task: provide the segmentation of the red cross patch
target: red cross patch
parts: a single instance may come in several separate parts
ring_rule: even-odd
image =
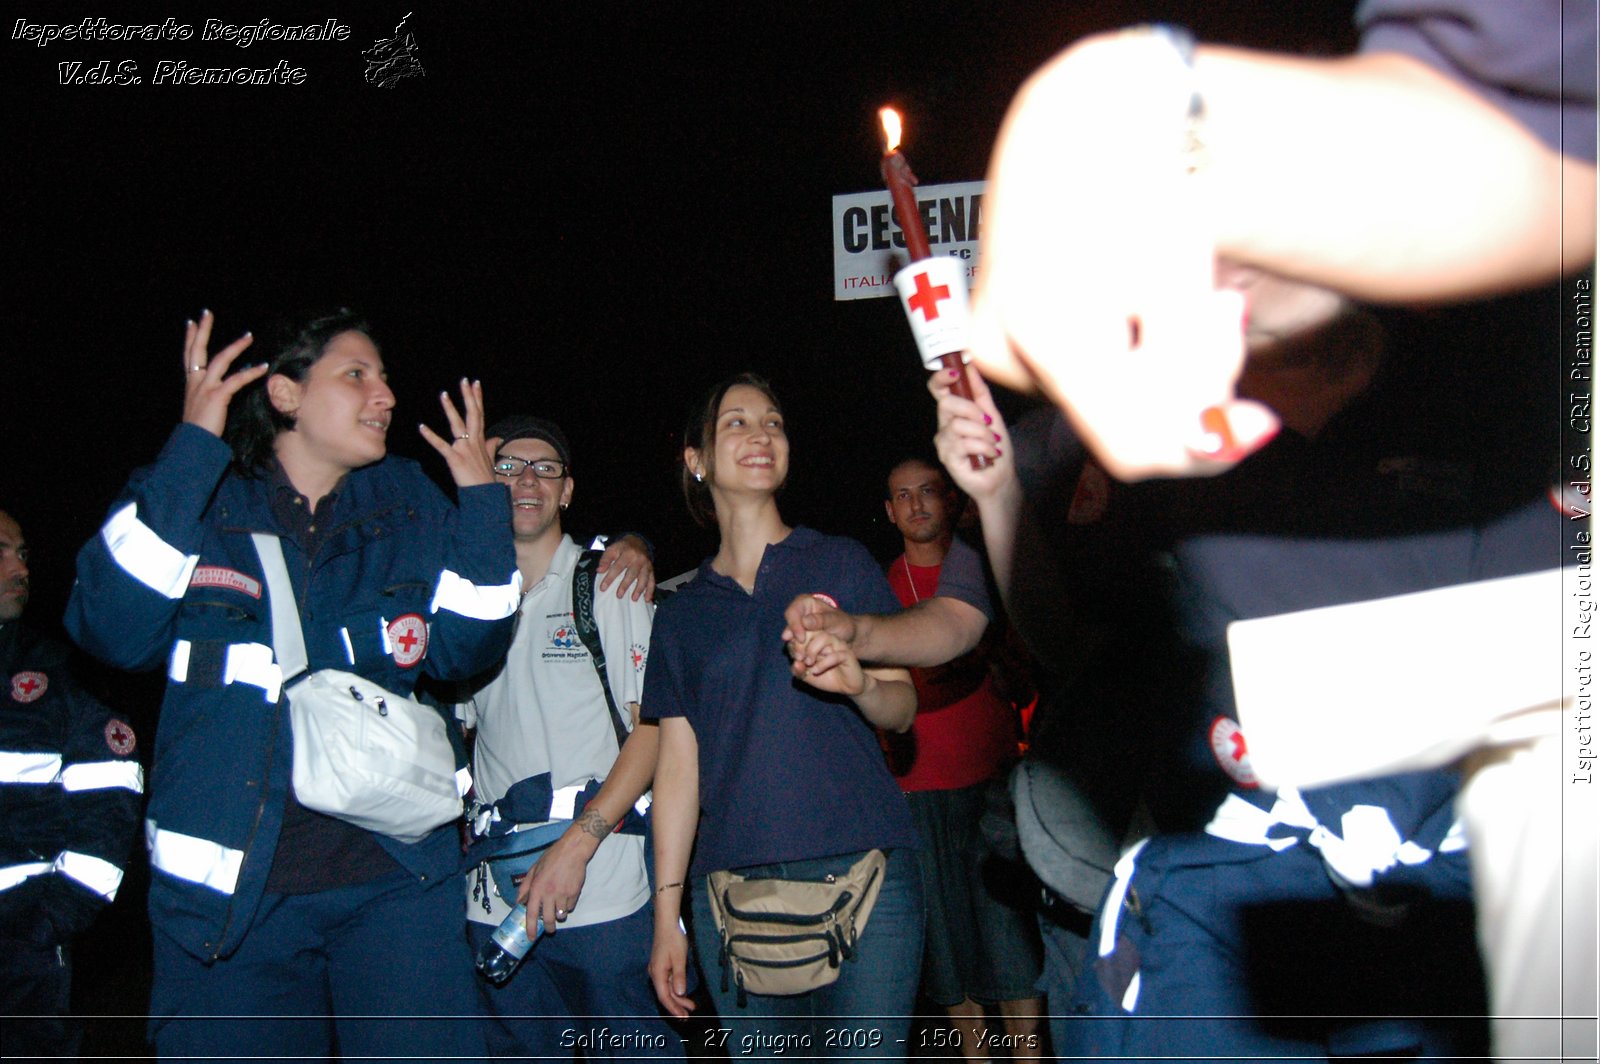
[[[412,613],[403,615],[389,623],[387,632],[395,662],[402,668],[414,666],[423,659],[426,653],[428,634],[426,623],[420,615]]]
[[[36,700],[44,694],[48,686],[47,676],[43,673],[35,671],[23,671],[12,676],[11,692],[12,698],[18,703],[28,703]]]
[[[113,718],[107,722],[104,732],[108,747],[119,756],[126,757],[134,751],[136,744],[135,735],[131,727],[121,720]]]
[[[1210,727],[1210,743],[1213,753],[1224,772],[1239,785],[1247,789],[1255,789],[1260,785],[1249,759],[1247,745],[1241,729],[1235,721],[1227,717],[1217,717]]]
[[[629,651],[630,659],[633,669],[637,672],[641,672],[644,668],[647,656],[647,649],[641,644],[635,643],[630,645]]]

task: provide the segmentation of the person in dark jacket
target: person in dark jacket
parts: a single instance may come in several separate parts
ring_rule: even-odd
[[[152,865],[150,908],[155,939],[150,1034],[162,1058],[238,1055],[475,1058],[484,1056],[470,957],[462,932],[457,833],[448,823],[409,843],[304,808],[291,787],[292,737],[272,623],[273,597],[252,533],[280,538],[311,670],[340,668],[406,696],[423,673],[447,680],[470,677],[505,654],[520,590],[511,543],[507,494],[493,479],[483,433],[481,386],[462,380],[463,412],[442,396],[451,439],[420,429],[449,465],[459,500],[452,506],[413,462],[386,455],[395,401],[378,348],[361,320],[343,311],[305,324],[262,365],[232,371],[249,335],[210,355],[211,314],[188,326],[183,355],[185,415],[154,464],[135,473],[100,532],[81,552],[66,625],[84,648],[122,669],[166,668],[169,682],[157,734],[147,835]]]
[[[16,519],[0,510],[0,680],[6,685],[0,700],[0,953],[0,1015],[6,1016],[4,1042],[7,1056],[75,1056],[82,1033],[68,1019],[72,942],[116,896],[136,830],[143,789],[143,771],[135,756],[135,732],[80,687],[69,668],[67,647],[20,623],[29,598],[28,548]]]

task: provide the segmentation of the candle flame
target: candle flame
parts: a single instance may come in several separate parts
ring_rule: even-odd
[[[900,116],[893,108],[883,107],[879,113],[886,140],[886,154],[895,152],[899,148],[902,132],[902,125]]]

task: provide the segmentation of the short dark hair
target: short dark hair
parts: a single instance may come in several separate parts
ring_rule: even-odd
[[[763,394],[781,416],[782,407],[769,382],[762,376],[748,371],[734,375],[713,386],[698,403],[691,407],[683,436],[684,446],[694,448],[704,456],[708,476],[714,473],[714,454],[717,416],[721,403],[729,390],[738,386],[749,386]],[[715,510],[708,484],[695,479],[686,461],[680,473],[682,491],[691,516],[702,527],[715,527]]]
[[[359,332],[378,345],[366,320],[348,308],[340,308],[297,324],[280,324],[274,331],[273,355],[266,375],[247,386],[232,399],[223,437],[232,449],[235,469],[243,476],[258,477],[270,466],[274,456],[274,441],[279,433],[293,426],[295,420],[272,405],[265,382],[273,375],[283,375],[297,382],[303,382],[312,366],[322,357],[333,339],[346,332]],[[231,372],[239,372],[245,365],[237,362]]]
[[[894,471],[905,465],[914,463],[925,466],[935,471],[946,491],[953,494],[957,490],[953,480],[941,462],[932,455],[920,453],[905,454],[891,465],[885,474],[885,498],[891,497],[888,482]]]

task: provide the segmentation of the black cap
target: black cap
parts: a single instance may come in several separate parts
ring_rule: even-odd
[[[556,450],[557,456],[571,474],[570,449],[565,435],[558,425],[548,420],[528,415],[513,415],[499,420],[486,431],[486,438],[500,437],[502,444],[526,438],[545,440]]]

